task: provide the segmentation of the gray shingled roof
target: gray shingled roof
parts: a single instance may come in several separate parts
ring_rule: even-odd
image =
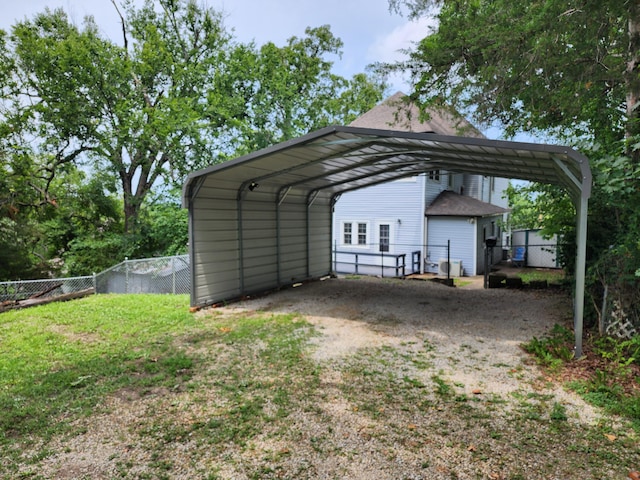
[[[442,108],[430,108],[426,109],[427,118],[422,120],[419,108],[402,92],[398,92],[352,122],[350,126],[376,129],[423,133],[435,133],[445,135],[463,136],[477,138],[485,138],[477,129],[461,116]]]
[[[475,217],[483,217],[499,215],[508,212],[509,210],[492,204],[481,201],[471,197],[458,194],[452,191],[447,190],[440,193],[432,203],[426,208],[425,212],[427,216],[452,216]]]

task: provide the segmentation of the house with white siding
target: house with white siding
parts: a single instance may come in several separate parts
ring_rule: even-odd
[[[484,273],[486,240],[495,238],[495,247],[487,249],[489,263],[494,264],[503,259],[503,238],[502,225],[508,210],[507,200],[502,196],[509,183],[508,179],[436,169],[398,180],[344,193],[335,204],[333,219],[333,268],[338,273],[353,273],[386,276],[400,276],[412,273],[428,273],[475,276]],[[398,93],[355,120],[350,126],[358,127],[473,137],[482,137],[481,133],[463,118],[453,112],[431,109],[422,117],[418,108],[409,102],[404,94]]]

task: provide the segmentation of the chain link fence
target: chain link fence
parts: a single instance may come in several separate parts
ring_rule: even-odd
[[[174,294],[189,293],[191,284],[190,263],[188,254],[179,256],[134,260],[127,260],[95,276],[95,288],[97,293],[147,293]]]
[[[109,269],[95,275],[78,277],[6,282],[0,282],[0,302],[19,302],[27,299],[53,297],[65,294],[94,289],[96,293],[143,293],[176,294],[189,293],[191,284],[190,263],[188,254],[179,256],[164,257],[135,260],[127,260]]]
[[[94,276],[83,276],[79,277],[21,281],[9,282],[0,282],[0,303],[5,302],[17,302],[31,298],[42,298],[53,297],[69,293],[77,292],[93,288],[94,286]]]

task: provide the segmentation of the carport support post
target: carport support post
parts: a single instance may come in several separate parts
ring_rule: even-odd
[[[582,355],[583,320],[584,306],[585,274],[586,252],[587,226],[588,200],[583,194],[578,202],[577,211],[578,215],[577,226],[577,244],[576,267],[575,278],[576,276],[574,315],[574,321],[575,343],[574,358],[579,359]]]

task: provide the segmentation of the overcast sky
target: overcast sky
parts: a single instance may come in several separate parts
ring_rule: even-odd
[[[368,64],[379,61],[389,61],[401,58],[400,49],[411,47],[412,43],[427,35],[430,22],[427,18],[415,23],[389,10],[387,0],[206,0],[206,5],[225,13],[227,27],[234,30],[237,39],[244,42],[255,40],[258,45],[270,41],[282,46],[290,36],[303,36],[306,26],[314,27],[329,24],[334,35],[342,39],[344,43],[342,59],[335,59],[334,72],[343,76],[349,77],[358,72],[363,72]],[[110,0],[0,0],[0,28],[7,30],[17,21],[32,17],[46,8],[62,7],[76,24],[81,24],[85,15],[93,15],[104,34],[119,42],[119,19]],[[408,85],[400,78],[393,78],[390,94],[398,90],[409,93]]]

